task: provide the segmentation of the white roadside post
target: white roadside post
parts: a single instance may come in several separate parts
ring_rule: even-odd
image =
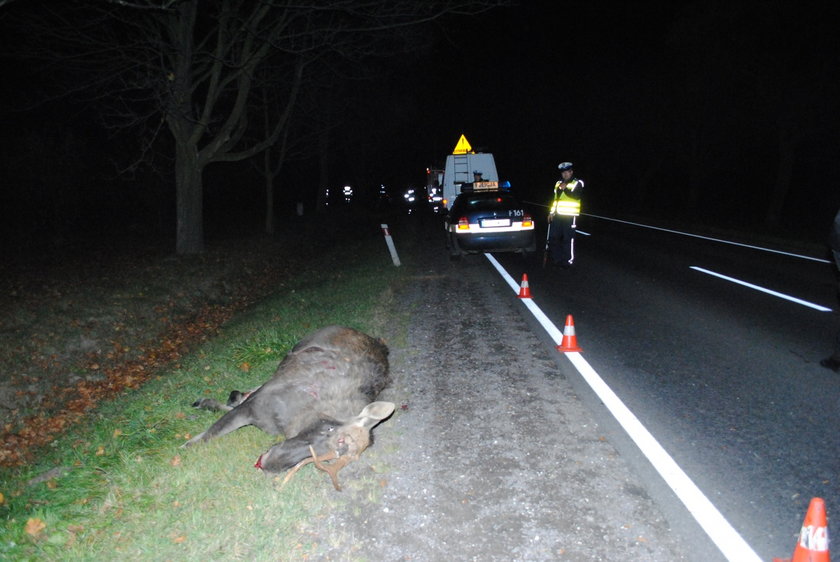
[[[397,254],[393,240],[388,229],[388,224],[380,224],[385,238],[386,243],[395,266],[400,266],[401,264],[399,258]]]

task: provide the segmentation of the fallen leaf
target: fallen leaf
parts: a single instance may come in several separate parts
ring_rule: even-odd
[[[7,434],[0,444],[0,466],[21,466],[31,460],[35,447],[49,443],[69,426],[75,424],[96,404],[121,392],[128,387],[137,387],[151,378],[160,376],[159,368],[166,363],[181,368],[180,360],[186,348],[193,343],[204,340],[251,301],[251,297],[263,295],[283,285],[286,269],[263,264],[256,275],[246,271],[249,282],[241,285],[248,288],[242,294],[222,305],[204,305],[190,311],[190,321],[177,316],[174,310],[181,307],[186,296],[178,297],[170,293],[171,301],[157,306],[157,300],[150,297],[146,303],[155,313],[148,326],[135,325],[131,331],[121,321],[100,328],[110,336],[111,348],[103,354],[91,353],[78,363],[91,373],[101,374],[106,380],[82,380],[59,391],[41,404],[45,412],[33,418],[25,420],[20,429],[14,424],[0,423],[0,429]],[[66,362],[55,353],[49,354],[43,348],[55,347],[60,336],[49,331],[45,334],[31,334],[30,339],[40,352],[33,358],[41,370],[63,372]],[[162,337],[154,337],[155,345],[148,347],[138,343],[134,338],[147,335],[144,331],[153,330],[156,335],[161,327],[165,330]],[[198,368],[207,375],[204,380],[210,384],[215,378],[213,366],[206,363]],[[119,295],[120,300],[137,296],[145,298],[150,296],[143,291],[131,291]],[[37,382],[37,377],[26,377],[27,382]],[[262,259],[255,254],[248,259]],[[48,417],[46,411],[56,412]],[[245,368],[250,371],[251,366],[246,363]],[[126,272],[133,280],[137,277]],[[70,322],[80,322],[71,317]]]
[[[174,537],[173,540],[174,543],[179,544],[184,543],[186,540],[186,536],[182,535],[180,536]]]
[[[181,462],[181,456],[177,455],[171,459],[169,464],[174,467],[180,466]]]
[[[113,433],[113,437],[115,438],[120,436],[121,434],[122,436],[122,431],[119,429],[115,429]]]
[[[175,418],[178,419],[185,419],[186,415],[182,412],[178,412],[175,414]]]
[[[97,456],[102,456],[106,453],[105,452],[104,446],[99,446],[96,451],[95,454]]]
[[[4,502],[5,504],[5,497],[3,493],[0,493],[0,504],[1,506]]]
[[[25,532],[31,536],[35,537],[41,533],[46,527],[44,521],[39,518],[29,518],[25,526]]]

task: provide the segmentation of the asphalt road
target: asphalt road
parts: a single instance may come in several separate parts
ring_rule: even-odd
[[[527,272],[534,301],[561,329],[565,316],[572,313],[582,354],[763,560],[790,556],[811,497],[825,498],[829,517],[829,536],[840,536],[840,496],[840,376],[819,366],[819,360],[831,352],[834,335],[840,327],[833,265],[591,217],[581,217],[576,266],[569,270],[541,269],[540,259],[500,253],[496,256],[515,280]],[[610,439],[646,478],[669,517],[692,519],[615,423]],[[696,266],[836,310],[820,311],[692,269]],[[595,411],[604,408],[579,379],[576,390]],[[486,260],[483,255],[466,259]]]
[[[564,355],[542,341],[510,286],[478,255],[453,264],[444,250],[442,232],[422,222],[425,217],[409,217],[390,226],[404,267],[409,268],[405,280],[384,296],[371,333],[387,339],[393,383],[378,398],[399,404],[394,415],[375,429],[375,445],[342,472],[343,491],[339,494],[327,486],[312,501],[323,507],[324,516],[310,519],[302,533],[316,546],[312,560],[513,561],[573,561],[718,562],[714,550],[686,539],[649,493],[645,482],[607,438],[599,415],[589,409],[571,385],[575,372]]]

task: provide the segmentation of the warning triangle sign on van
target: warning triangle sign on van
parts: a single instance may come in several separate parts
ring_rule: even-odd
[[[456,146],[453,151],[453,154],[473,154],[472,148],[470,144],[467,140],[464,134],[462,134]]]

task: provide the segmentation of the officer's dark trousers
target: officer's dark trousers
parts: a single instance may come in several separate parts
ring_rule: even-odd
[[[575,244],[576,222],[577,217],[571,216],[567,216],[556,214],[552,220],[549,245],[553,262],[560,265],[569,265],[573,264],[575,257]]]

